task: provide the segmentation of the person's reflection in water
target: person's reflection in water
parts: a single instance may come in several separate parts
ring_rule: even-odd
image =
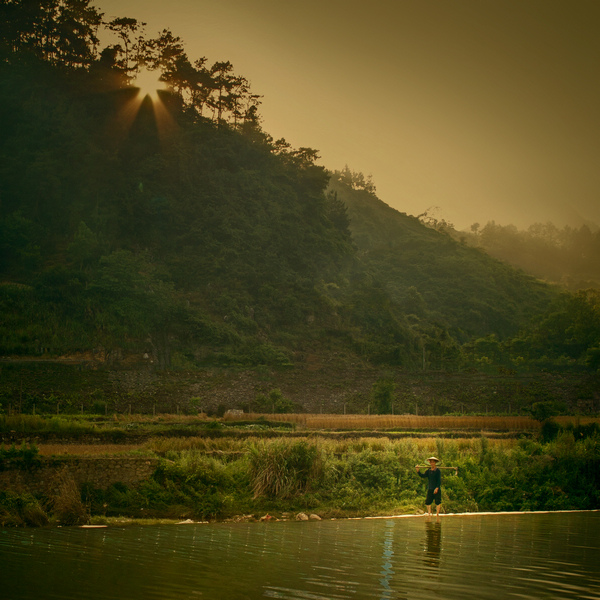
[[[426,527],[426,542],[425,557],[424,561],[427,566],[438,568],[439,566],[441,550],[441,522],[439,521],[434,522],[428,521],[425,523]]]

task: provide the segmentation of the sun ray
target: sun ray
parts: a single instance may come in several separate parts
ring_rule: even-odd
[[[128,131],[141,110],[150,110],[156,123],[158,134],[161,140],[170,134],[175,128],[175,123],[165,103],[163,94],[168,94],[168,86],[160,78],[162,74],[160,70],[153,70],[143,67],[138,70],[137,76],[130,83],[130,89],[134,92],[129,101],[124,104],[119,115],[119,120],[124,131]]]
[[[150,70],[145,68],[141,68],[132,82],[133,87],[138,88],[138,98],[143,99],[148,95],[153,102],[156,102],[159,98],[158,92],[165,89],[165,84],[160,79],[162,73],[158,70]]]

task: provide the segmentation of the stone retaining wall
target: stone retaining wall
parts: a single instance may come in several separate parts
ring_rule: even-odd
[[[43,457],[26,467],[21,459],[7,459],[0,462],[0,490],[9,490],[39,494],[53,495],[58,481],[58,474],[65,472],[72,476],[78,487],[87,482],[96,488],[105,489],[115,483],[120,482],[129,487],[135,487],[152,476],[158,464],[158,458],[139,458],[73,457],[59,457],[47,458]]]

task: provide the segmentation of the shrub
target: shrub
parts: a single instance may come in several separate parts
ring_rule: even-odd
[[[107,411],[107,402],[105,401],[94,401],[93,405],[92,406],[92,413],[98,415],[104,415]]]
[[[22,514],[23,520],[26,526],[41,527],[49,524],[48,516],[38,501],[34,498],[33,500],[26,503],[22,510]]]
[[[279,440],[264,444],[254,445],[250,448],[250,477],[255,498],[262,496],[268,496],[278,498],[288,498],[307,490],[311,482],[316,482],[322,477],[323,465],[321,453],[316,445],[305,441],[289,442]]]
[[[540,432],[540,439],[543,443],[547,443],[555,439],[561,430],[560,426],[557,422],[552,419],[549,419],[543,422]]]
[[[6,450],[4,445],[0,446],[0,460],[5,459],[20,459],[20,465],[24,468],[29,468],[39,461],[39,451],[35,443],[30,443],[28,446],[24,441],[19,449],[14,444]]]
[[[350,458],[349,465],[349,473],[363,488],[374,489],[390,489],[396,486],[399,476],[399,467],[397,458],[392,454],[364,450],[358,454]]]
[[[38,500],[32,495],[27,493],[21,494],[10,491],[2,491],[0,494],[0,527],[23,526],[29,526],[38,527],[48,525],[48,517]]]
[[[65,468],[56,475],[57,493],[53,501],[53,514],[62,525],[78,525],[86,523],[89,519],[88,513],[81,499],[81,494],[73,477]]]
[[[296,407],[292,401],[284,397],[280,389],[272,389],[267,396],[260,394],[255,398],[255,403],[260,412],[268,413],[271,412],[281,414],[293,413]]]
[[[542,402],[537,402],[532,405],[530,411],[533,418],[538,421],[542,423],[548,420],[552,417],[557,415],[559,411],[555,403],[550,401],[540,401]]]
[[[597,422],[592,422],[586,425],[582,424],[574,425],[570,423],[566,425],[564,429],[567,431],[571,431],[573,435],[576,440],[584,440],[588,438],[600,435],[600,428]]]
[[[392,411],[393,401],[394,403],[396,385],[393,380],[387,379],[381,379],[373,384],[371,394],[374,405],[374,409],[377,414],[390,414]]]

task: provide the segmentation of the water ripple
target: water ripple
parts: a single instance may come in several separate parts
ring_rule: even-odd
[[[173,600],[183,599],[250,600],[261,598],[282,598],[294,600],[386,600],[407,598],[418,600],[435,596],[444,600],[565,599],[600,599],[600,576],[596,563],[600,549],[600,513],[500,515],[443,518],[438,522],[421,519],[325,521],[314,523],[228,524],[87,529],[0,530],[0,589],[3,600]]]

